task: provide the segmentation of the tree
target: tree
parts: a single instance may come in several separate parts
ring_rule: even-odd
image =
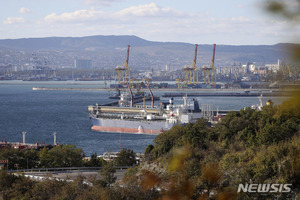
[[[136,164],[136,154],[132,151],[134,150],[127,149],[123,149],[123,150],[119,152],[116,159],[115,160],[115,165],[118,166],[132,166]]]
[[[12,184],[18,179],[20,179],[10,174],[5,170],[0,170],[0,191],[3,191],[8,188],[12,187]]]
[[[107,163],[109,164],[106,164],[100,172],[100,173],[102,177],[100,181],[99,182],[100,185],[105,187],[108,186],[110,187],[112,183],[113,184],[115,182],[117,177],[114,176],[114,175],[116,171],[116,170],[113,165],[112,163]]]
[[[32,168],[36,168],[37,167],[39,163],[39,159],[38,152],[35,150],[32,149],[24,152],[25,156],[25,163],[23,163],[24,167],[24,168],[28,169]]]
[[[76,146],[74,145],[60,145],[62,146],[57,146],[52,149],[49,151],[50,159],[52,163],[52,167],[71,167],[82,166],[83,162],[84,153],[83,153],[82,149],[74,147]]]
[[[207,141],[210,130],[207,125],[207,120],[204,119],[204,118],[200,118],[196,123],[190,123],[185,127],[186,129],[186,134],[184,134],[182,138],[184,143],[188,143],[192,145],[194,147],[198,147],[202,149],[207,149]]]
[[[182,144],[182,137],[186,132],[185,127],[182,125],[178,125],[174,126],[169,130],[165,132],[160,134],[154,139],[155,147],[152,151],[152,154],[154,158],[156,158],[162,155],[167,153],[175,146],[181,146]]]
[[[87,161],[84,162],[84,166],[93,167],[100,167],[105,165],[106,163],[106,162],[103,158],[99,158],[97,157],[97,153],[93,153],[91,156],[91,159]]]
[[[144,152],[145,155],[145,159],[148,160],[152,160],[153,159],[152,152],[153,148],[154,150],[154,146],[151,144],[147,146]]]
[[[45,147],[38,153],[40,164],[39,163],[40,167],[46,167],[44,168],[51,167],[52,167],[52,160],[48,151],[50,151]]]

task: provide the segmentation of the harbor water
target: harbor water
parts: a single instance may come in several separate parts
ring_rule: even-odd
[[[147,145],[152,144],[155,137],[155,135],[108,133],[95,132],[90,129],[92,125],[89,117],[87,107],[90,105],[107,103],[112,101],[108,96],[113,96],[114,90],[103,91],[83,90],[32,90],[33,87],[70,88],[98,88],[105,87],[105,82],[71,81],[52,82],[10,81],[0,81],[0,139],[12,142],[18,142],[22,140],[22,132],[26,130],[26,143],[43,142],[47,144],[53,144],[53,133],[57,132],[57,142],[63,144],[73,144],[82,149],[88,157],[93,153],[102,154],[108,151],[118,151],[124,148],[128,148],[138,152],[143,152]],[[196,97],[200,104],[212,104],[220,110],[239,110],[254,104],[259,104],[258,97]],[[285,99],[282,97],[270,97],[263,100],[264,104],[269,98],[276,104],[280,103]],[[161,91],[153,91],[154,95],[160,96],[165,92]],[[175,98],[174,103],[183,103],[182,98]],[[168,101],[168,98],[161,98],[161,101]]]

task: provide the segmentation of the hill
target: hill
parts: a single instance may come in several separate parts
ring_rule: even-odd
[[[58,50],[67,49],[78,50],[82,49],[91,48],[101,49],[112,48],[120,48],[130,44],[134,46],[148,46],[156,43],[155,42],[151,42],[140,38],[135,36],[88,36],[86,37],[58,37],[36,38],[9,39],[0,40],[0,47],[5,47],[13,49],[31,50],[35,50],[40,49],[38,50],[60,49]]]
[[[93,64],[104,67],[109,67],[117,65],[125,59],[126,49],[127,45],[131,45],[130,54],[130,60],[131,64],[134,69],[142,69],[145,67],[144,63],[149,63],[151,68],[163,67],[166,65],[176,68],[181,68],[187,64],[191,64],[194,56],[194,44],[175,42],[160,42],[150,41],[134,36],[100,36],[74,37],[58,37],[36,38],[8,39],[4,39],[0,40],[0,50],[5,51],[46,52],[61,51],[65,57],[61,59],[68,61],[70,66],[74,61],[74,57],[78,57],[93,60]],[[217,44],[216,53],[216,66],[226,66],[240,63],[244,64],[248,62],[255,62],[259,65],[274,63],[279,59],[283,60],[287,59],[287,48],[293,44],[259,45],[243,45],[239,46],[229,45],[223,45]],[[212,44],[198,44],[198,57],[197,61],[199,65],[209,65],[212,55]],[[106,65],[100,62],[109,58],[113,61]],[[68,63],[63,63],[67,65]]]

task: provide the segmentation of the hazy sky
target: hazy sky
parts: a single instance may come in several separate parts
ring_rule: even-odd
[[[102,35],[135,35],[142,38],[153,41],[164,41],[183,42],[203,44],[231,44],[235,45],[246,44],[254,45],[261,44],[274,44],[282,42],[291,42],[296,34],[295,31],[288,32],[285,30],[292,30],[288,26],[285,21],[277,19],[270,15],[266,14],[261,5],[262,0],[4,0],[0,0],[1,4],[0,13],[0,39],[59,36],[70,36],[75,37],[79,36]]]

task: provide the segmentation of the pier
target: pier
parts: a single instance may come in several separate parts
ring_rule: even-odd
[[[241,93],[245,91],[245,89],[239,88],[151,88],[152,91],[165,91],[184,92],[200,92],[204,91],[227,92],[237,91],[241,92]],[[114,91],[114,89],[112,88],[83,88],[73,87],[67,88],[69,87],[62,88],[42,87],[33,87],[32,90],[42,90],[46,91],[50,90],[59,91],[78,90],[95,91]],[[271,91],[275,93],[276,92],[280,92],[283,90],[279,89],[272,89],[264,88],[260,88],[258,89],[247,89],[247,91],[260,92],[269,92]],[[128,88],[119,88],[120,91],[124,91],[128,90]],[[284,91],[288,91],[290,90],[286,90]]]
[[[289,94],[280,92],[269,92],[271,93],[263,92],[265,93],[259,92],[252,92],[254,93],[246,92],[242,93],[232,92],[220,92],[210,93],[206,92],[202,93],[198,92],[199,93],[178,92],[180,93],[166,93],[161,96],[164,97],[181,97],[185,96],[190,97],[231,97],[229,96],[236,97],[257,97],[261,95],[265,96],[266,97],[270,97],[285,96],[289,96]]]
[[[28,143],[16,142],[8,142],[3,140],[3,141],[0,142],[0,148],[4,148],[9,147],[7,148],[21,149],[25,149],[23,150],[29,149],[33,149],[37,150],[42,149],[45,147],[50,148],[54,147],[53,146],[49,144],[43,144],[45,143],[40,144],[37,142],[33,144]]]
[[[24,150],[28,150],[32,149],[37,150],[43,149],[44,147],[49,148],[54,148],[52,147],[57,146],[56,139],[56,132],[54,132],[54,145],[48,144],[43,143],[41,144],[37,142],[33,143],[35,144],[30,143],[26,143],[26,136],[27,132],[25,131],[23,131],[22,134],[22,142],[9,142],[5,140],[2,140],[0,143],[0,149],[3,148],[11,148]]]

